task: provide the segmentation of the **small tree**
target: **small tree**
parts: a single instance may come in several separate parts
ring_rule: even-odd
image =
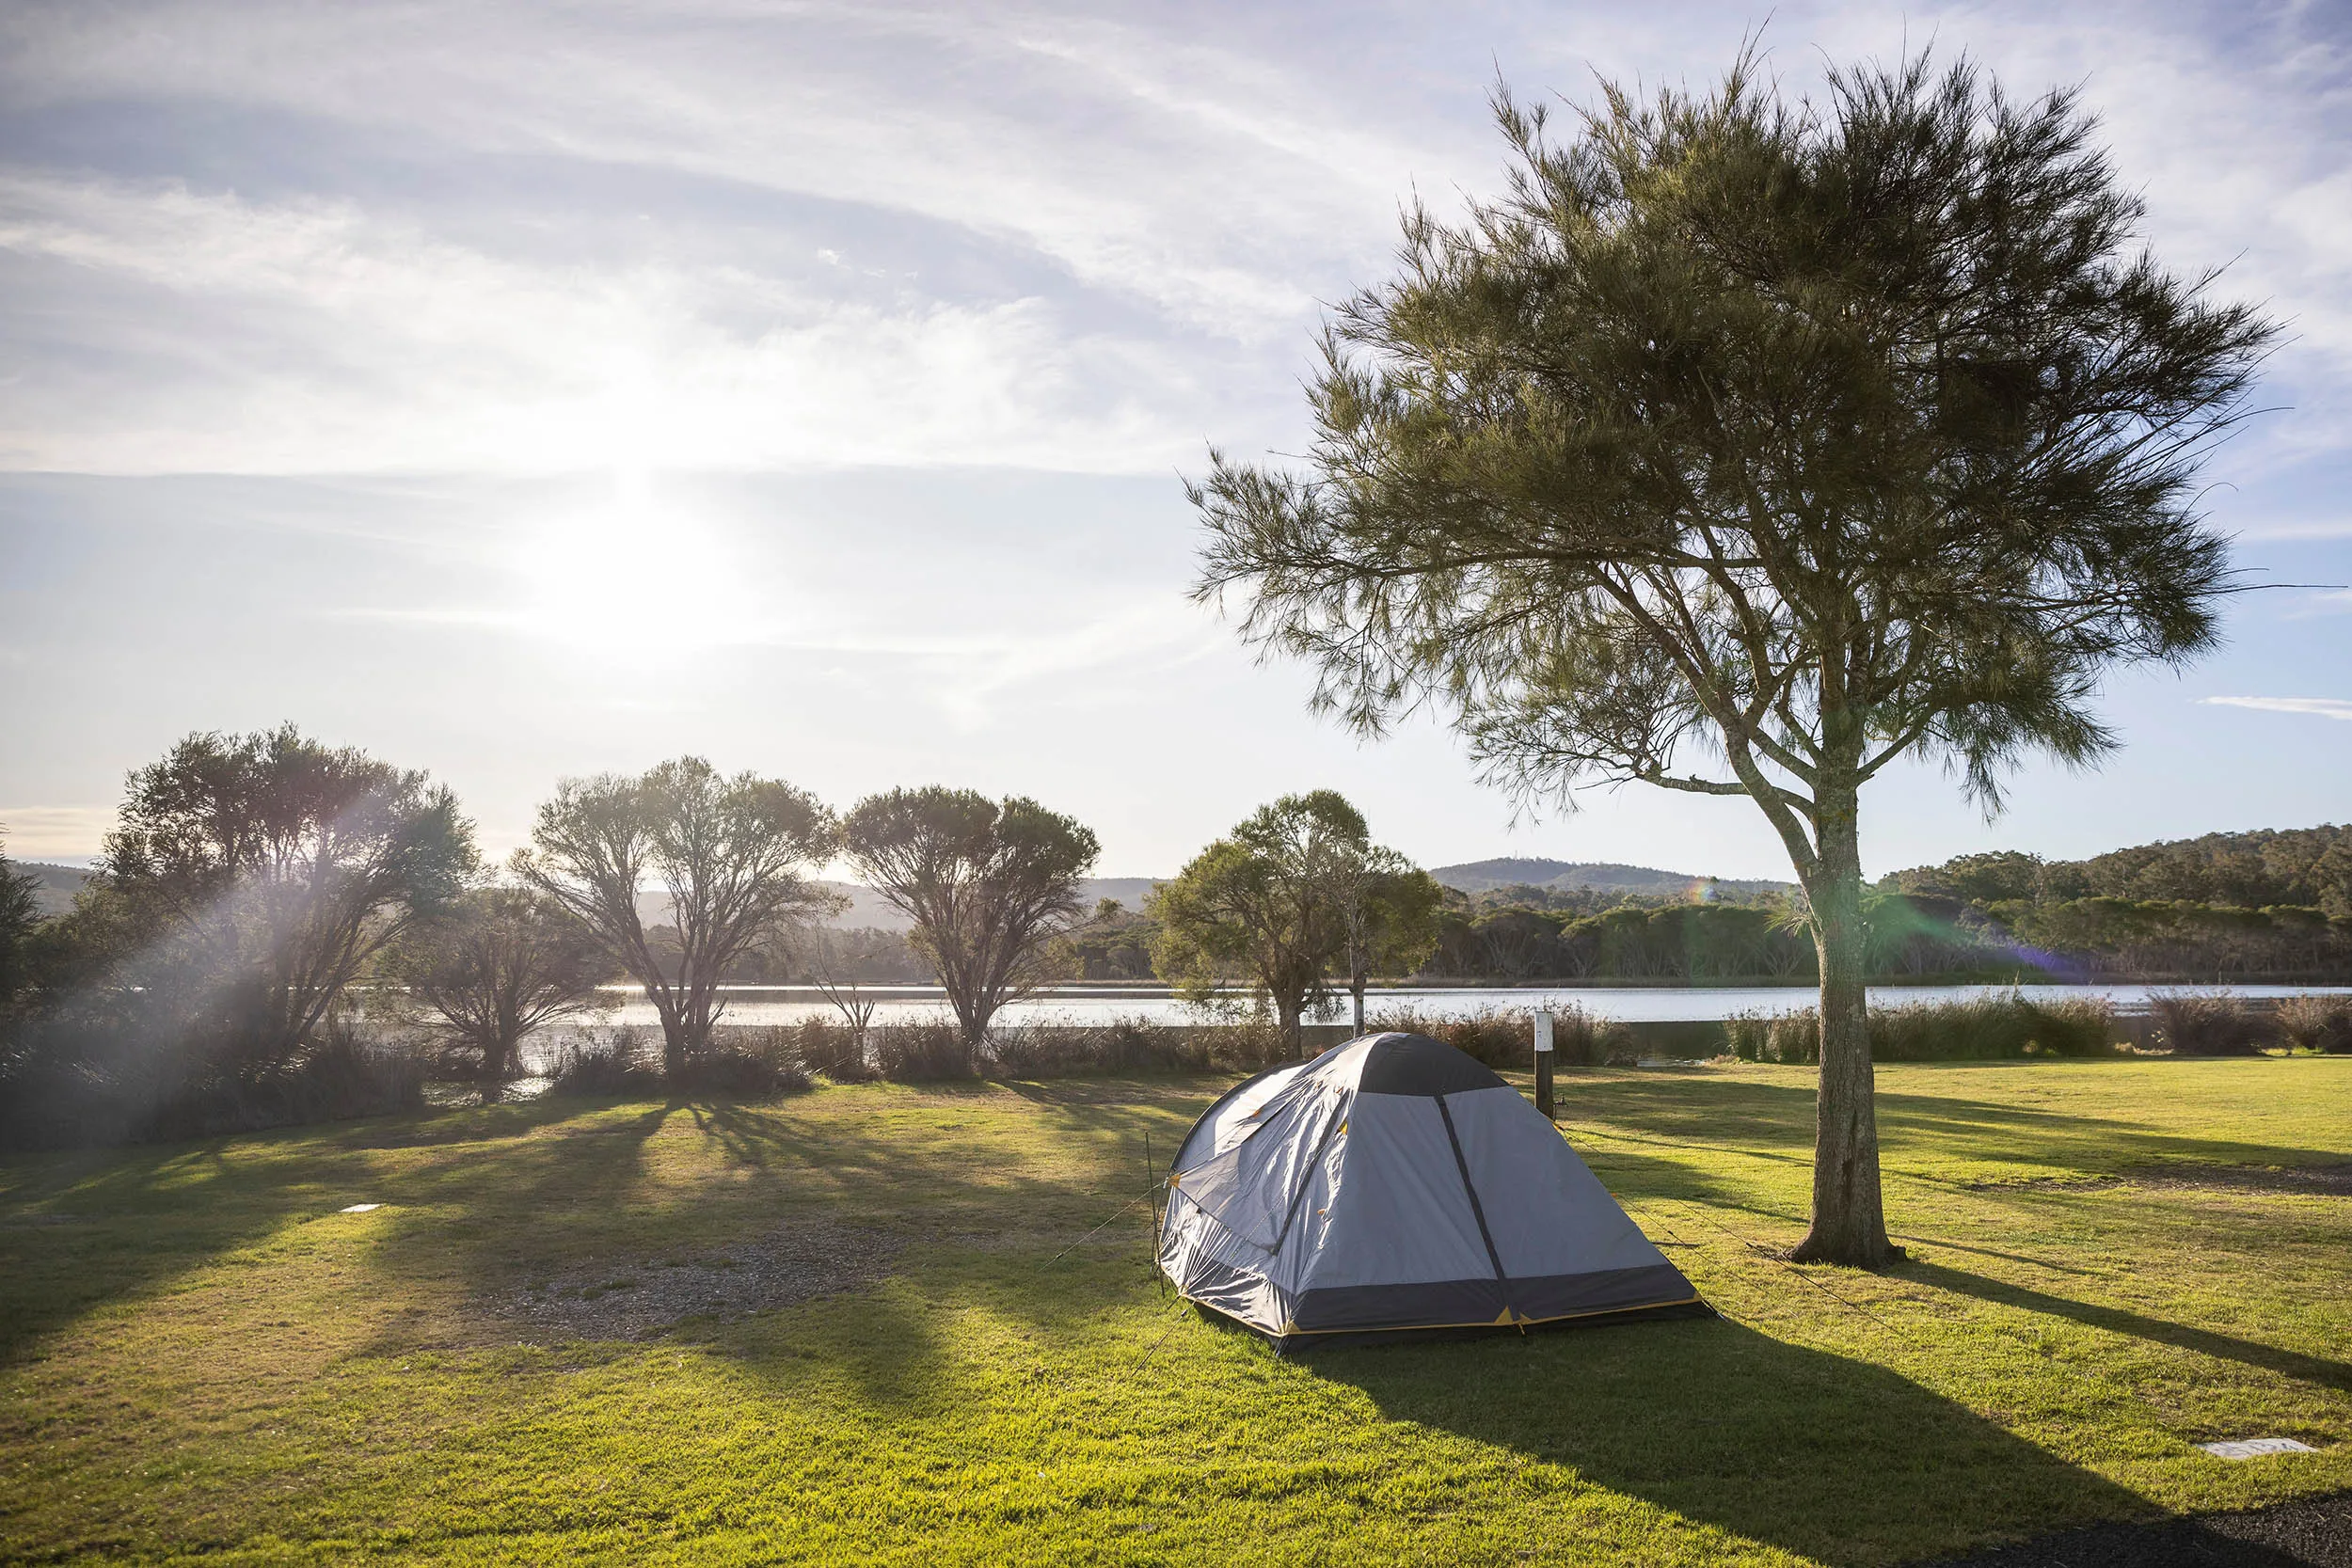
[[[1079,884],[1100,853],[1091,831],[1023,797],[993,802],[976,792],[934,786],[870,796],[847,814],[843,836],[848,857],[866,882],[914,924],[914,939],[933,963],[967,1045],[981,1046],[996,1010],[1050,976],[1050,943],[1080,915]]]
[[[856,1066],[862,1069],[867,1064],[867,1043],[879,999],[865,990],[859,971],[866,955],[856,950],[847,934],[821,926],[807,928],[794,942],[805,956],[805,969],[814,986],[840,1016],[850,1037],[850,1051]]]
[[[405,988],[410,1001],[429,1014],[439,1033],[478,1055],[476,1069],[486,1101],[519,1071],[519,1049],[525,1037],[547,1023],[600,1007],[599,985],[614,972],[606,949],[583,925],[537,890],[511,885],[472,889],[441,919],[417,929],[387,957],[386,974]]]
[[[136,949],[135,979],[150,1009],[170,1009],[169,1025],[196,1038],[220,1063],[241,1070],[278,1066],[300,1053],[365,964],[415,922],[454,898],[476,863],[471,830],[449,791],[352,749],[325,748],[288,726],[246,736],[190,735],[159,762],[135,771],[98,872],[99,898],[118,952]]]
[[[31,874],[19,872],[6,857],[0,857],[0,1015],[5,1015],[21,990],[25,989],[30,976],[29,952],[33,932],[41,921],[38,904],[39,879]]]
[[[2184,660],[2213,645],[2228,552],[2195,512],[2201,459],[2238,418],[2271,327],[2128,251],[2142,204],[2113,177],[2072,93],[2013,102],[1963,62],[1938,76],[1924,59],[1834,73],[1826,107],[1784,104],[1743,57],[1711,97],[1664,93],[1649,107],[1613,87],[1564,145],[1503,96],[1497,114],[1517,159],[1509,193],[1451,228],[1416,210],[1406,220],[1402,277],[1342,307],[1311,399],[1318,432],[1306,478],[1225,463],[1191,492],[1210,531],[1199,593],[1246,597],[1245,635],[1320,666],[1319,701],[1370,733],[1422,703],[1446,708],[1494,782],[1538,798],[1613,781],[1752,800],[1780,838],[1804,888],[1820,963],[1822,1033],[1811,1228],[1796,1256],[1873,1265],[1894,1254],[1884,1228],[1865,1006],[1859,791],[1901,758],[1939,757],[1990,812],[2006,770],[2033,751],[2084,765],[2114,745],[2090,702],[2113,662]]]
[[[1301,1054],[1303,1016],[1327,996],[1327,975],[1347,958],[1349,928],[1344,880],[1336,870],[1362,854],[1368,834],[1362,816],[1336,791],[1283,797],[1237,826],[1232,834],[1212,844],[1152,895],[1148,910],[1161,924],[1152,957],[1157,973],[1196,997],[1209,994],[1231,976],[1245,976],[1278,1022],[1284,1043],[1294,1056]]]
[[[1374,965],[1391,973],[1407,973],[1423,963],[1436,949],[1443,890],[1433,879],[1394,850],[1366,843],[1339,846],[1329,875],[1346,934],[1344,953],[1354,1032],[1360,1036],[1366,1030],[1365,992]]]
[[[610,774],[564,782],[539,814],[532,847],[514,860],[516,875],[548,896],[593,933],[613,963],[643,986],[664,1028],[664,1071],[674,1074],[709,1045],[712,1027],[723,1009],[717,989],[732,965],[790,923],[836,906],[836,898],[811,879],[836,845],[834,819],[817,800],[787,784],[744,773],[725,779],[700,757],[668,761],[635,778]],[[659,951],[651,939],[639,902],[650,884],[665,894],[676,945]]]

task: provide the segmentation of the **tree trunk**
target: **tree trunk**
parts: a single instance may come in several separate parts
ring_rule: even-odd
[[[1301,1025],[1303,1005],[1301,997],[1283,990],[1275,996],[1280,1036],[1294,1060],[1303,1059],[1303,1038]]]
[[[1818,794],[1820,869],[1807,886],[1820,966],[1820,1051],[1811,1228],[1790,1256],[1796,1261],[1825,1261],[1872,1269],[1902,1255],[1888,1240],[1884,1226],[1865,986],[1867,934],[1861,909],[1862,881],[1858,845],[1857,793],[1851,786]]]
[[[1366,976],[1359,968],[1352,974],[1350,987],[1353,1007],[1353,1022],[1352,1037],[1360,1037],[1366,1030],[1365,1007]]]
[[[682,994],[665,988],[663,992],[656,993],[648,987],[648,993],[654,996],[663,1030],[663,1070],[665,1078],[675,1078],[682,1070],[695,1044],[691,1001]]]

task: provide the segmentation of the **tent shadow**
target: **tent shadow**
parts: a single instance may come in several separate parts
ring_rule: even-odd
[[[2134,1495],[1885,1368],[1775,1339],[1727,1319],[1642,1323],[1470,1341],[1316,1352],[1304,1362],[1317,1375],[1363,1391],[1388,1418],[1413,1422],[1573,1470],[1581,1481],[1751,1540],[1833,1563],[1886,1563],[1947,1555],[1986,1541],[2152,1513]]]

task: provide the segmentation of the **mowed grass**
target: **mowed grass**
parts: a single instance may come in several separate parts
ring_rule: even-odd
[[[1162,1161],[1222,1083],[1185,1079],[822,1090],[776,1106],[539,1104],[448,1112],[214,1142],[0,1163],[0,1560],[608,1561],[1885,1563],[2103,1519],[2254,1504],[2352,1485],[2352,1198],[2226,1168],[2317,1166],[2352,1159],[2352,1058],[1892,1067],[1880,1070],[1889,1210],[1913,1260],[1883,1275],[1785,1265],[1765,1255],[1802,1232],[1813,1102],[1807,1070],[1748,1065],[1570,1075],[1563,1131],[1724,1317],[1281,1358],[1162,1296],[1147,1256],[1144,1139]],[[817,1223],[895,1239],[896,1262],[870,1287],[744,1317],[691,1319],[651,1339],[578,1339],[499,1309],[554,1279],[641,1290],[654,1272]],[[2319,1453],[2228,1465],[2191,1445],[2249,1434],[2299,1436]]]

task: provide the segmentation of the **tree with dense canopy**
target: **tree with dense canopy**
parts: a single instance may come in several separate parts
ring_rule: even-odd
[[[459,893],[477,861],[470,830],[449,789],[351,749],[322,746],[290,725],[246,736],[191,734],[159,761],[135,771],[96,874],[90,929],[104,926],[151,1010],[170,1009],[169,1027],[232,1072],[274,1069],[298,1056],[372,957]]]
[[[1409,949],[1434,945],[1435,884],[1393,852],[1374,847],[1363,816],[1336,791],[1321,790],[1283,798],[1261,809],[1153,891],[1148,909],[1160,925],[1153,950],[1154,970],[1191,995],[1206,997],[1236,975],[1247,979],[1277,1022],[1286,1047],[1300,1054],[1304,1014],[1327,997],[1333,970],[1347,974],[1361,1024],[1360,976],[1371,961]]]
[[[1497,117],[1516,156],[1508,193],[1449,225],[1416,208],[1406,219],[1401,276],[1339,308],[1311,399],[1317,433],[1304,474],[1214,460],[1191,493],[1208,529],[1199,594],[1240,598],[1248,639],[1319,667],[1318,702],[1369,734],[1423,704],[1445,710],[1491,780],[1535,800],[1621,781],[1755,801],[1784,845],[1803,888],[1820,960],[1822,1027],[1812,1226],[1795,1256],[1872,1265],[1893,1256],[1883,1219],[1865,1009],[1859,791],[1899,759],[1939,759],[1989,814],[2000,808],[2002,776],[2030,752],[2087,765],[2115,743],[2090,706],[2104,671],[2118,662],[2185,660],[2216,642],[2217,597],[2232,585],[2225,543],[2196,512],[2200,463],[2239,418],[2272,326],[2130,248],[2142,206],[2112,172],[2073,92],[2016,102],[1964,61],[1938,73],[1926,60],[1833,71],[1825,104],[1788,103],[1744,55],[1711,95],[1663,92],[1647,104],[1613,87],[1565,140],[1502,92]]]
[[[663,1026],[665,1072],[675,1074],[710,1045],[711,1030],[724,1008],[716,991],[731,966],[794,923],[835,907],[837,900],[813,879],[836,847],[835,824],[820,801],[787,784],[745,773],[724,778],[702,758],[687,757],[661,764],[637,778],[610,774],[561,783],[554,800],[542,806],[531,848],[515,857],[515,873],[592,930],[614,964],[643,986]],[[651,885],[665,896],[675,945],[656,942],[644,921],[640,900]]]
[[[843,840],[849,859],[884,900],[914,922],[914,940],[933,964],[966,1044],[982,1046],[995,1012],[1051,975],[1052,942],[1081,917],[1080,882],[1098,858],[1099,843],[1090,830],[1024,797],[993,801],[975,791],[934,787],[892,790],[860,801],[844,819]]]

